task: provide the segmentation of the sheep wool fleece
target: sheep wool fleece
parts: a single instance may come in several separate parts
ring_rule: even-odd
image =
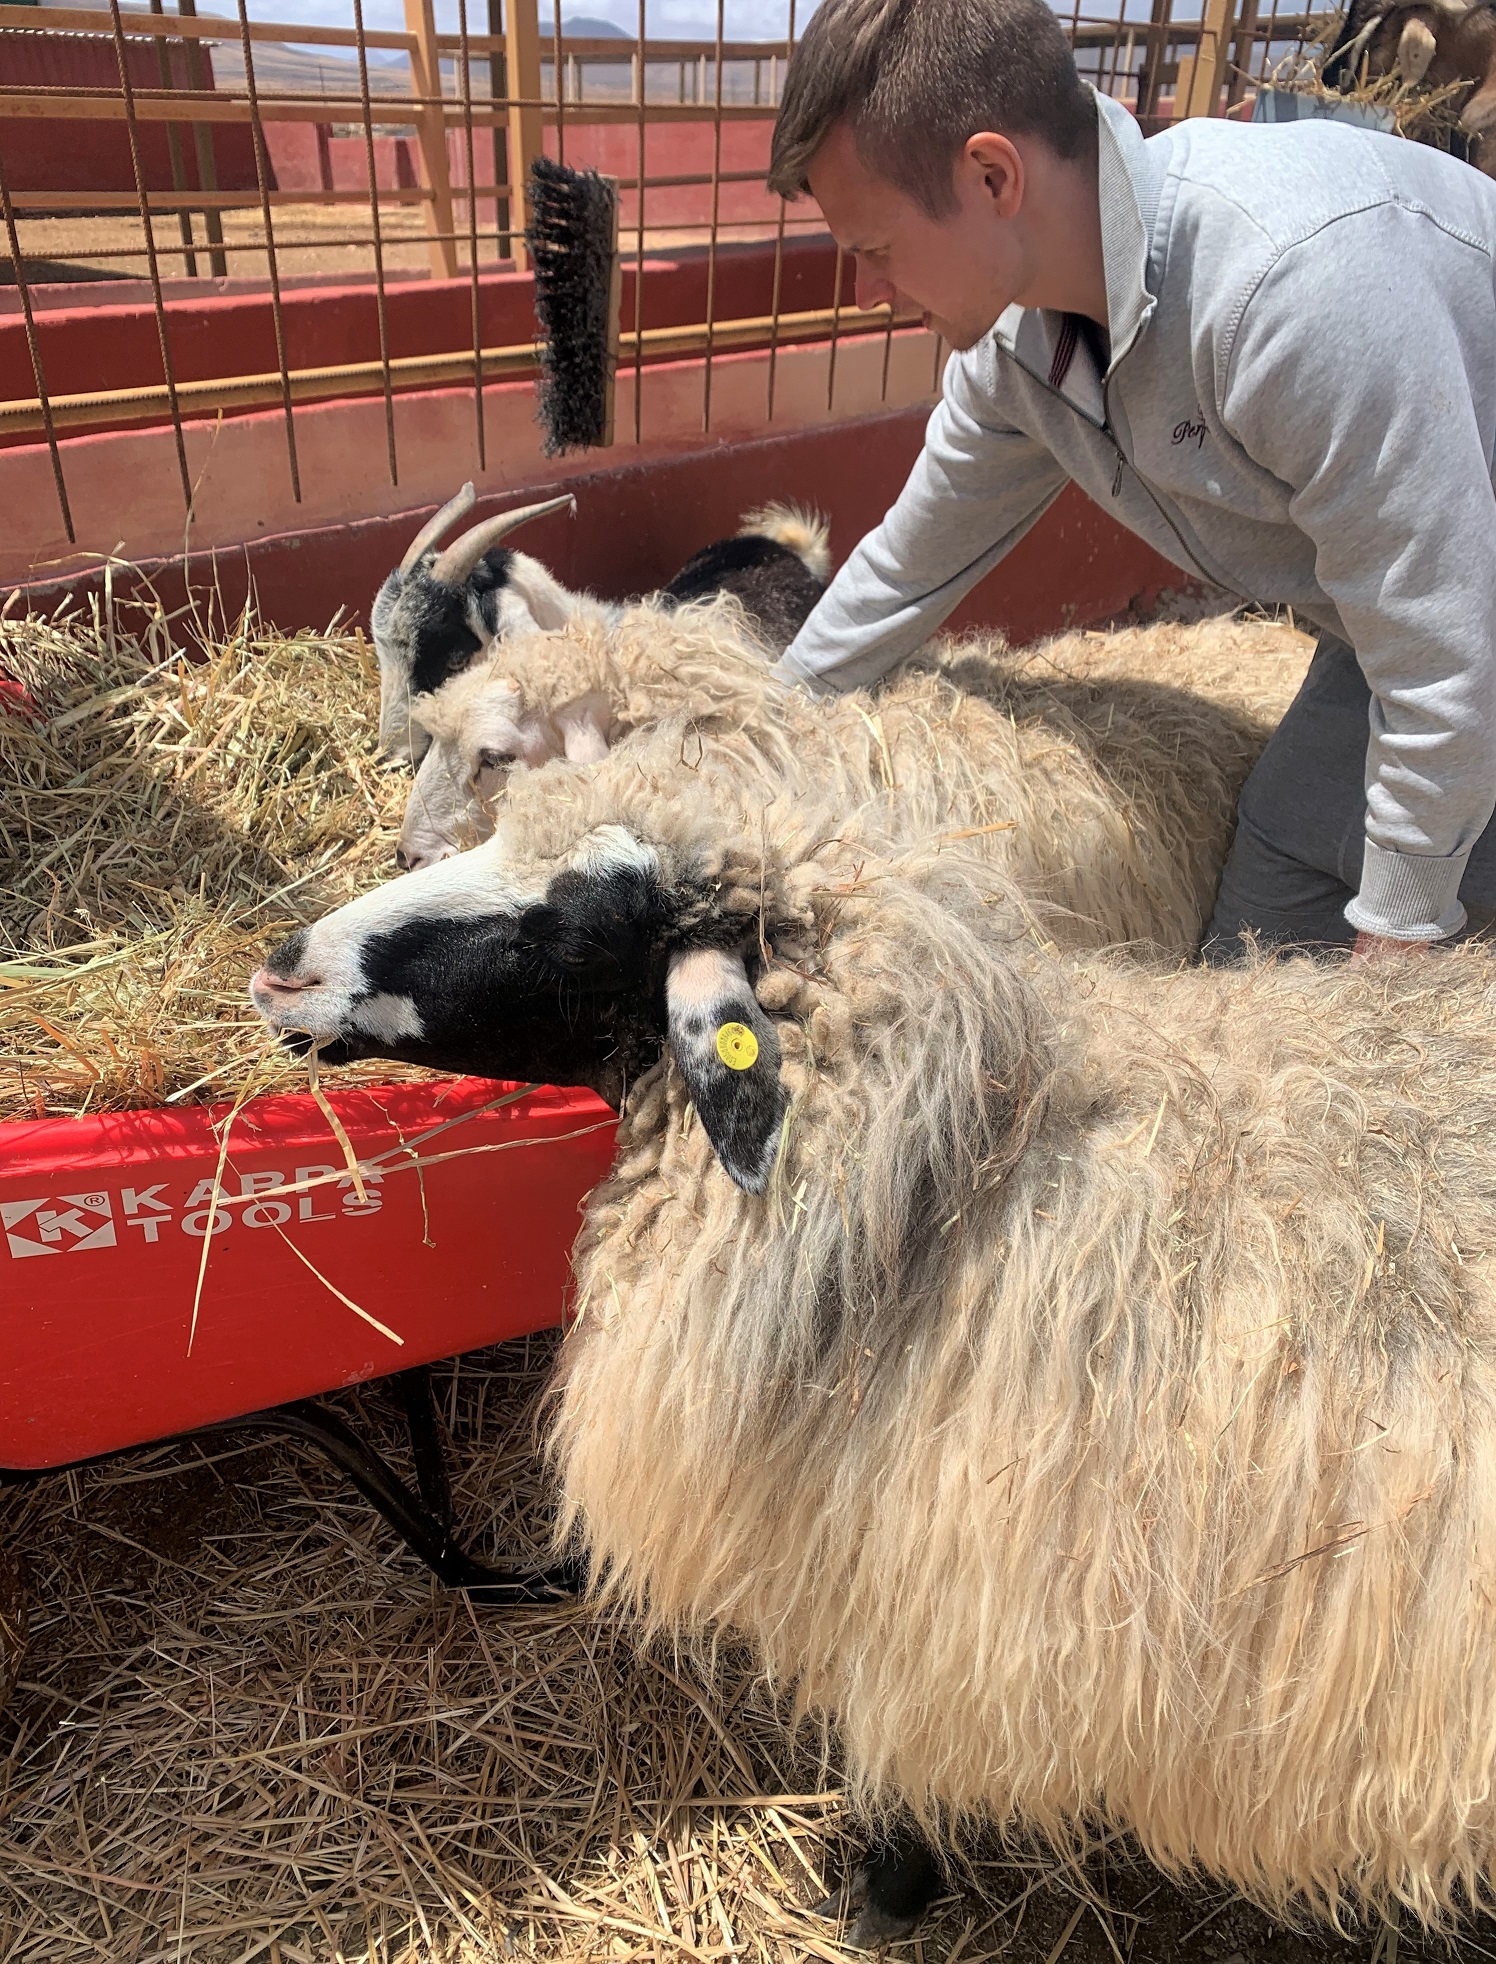
[[[781,662],[781,675],[820,688],[864,687],[925,640],[964,595],[1029,529],[1070,479],[1180,568],[1259,604],[1285,604],[1355,649],[1371,690],[1365,864],[1347,915],[1354,927],[1400,939],[1440,938],[1465,924],[1457,892],[1469,853],[1496,804],[1496,184],[1427,147],[1319,120],[1264,128],[1196,118],[1147,140],[1122,107],[1098,96],[1100,197],[1111,345],[1104,371],[1074,317],[1011,307],[977,346],[951,358],[921,456],[893,509],[854,552]]]

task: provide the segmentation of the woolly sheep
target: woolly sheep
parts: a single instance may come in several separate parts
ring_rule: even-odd
[[[517,779],[494,841],[341,908],[278,951],[253,987],[269,1022],[331,1040],[331,1052],[628,1090],[613,1172],[587,1203],[553,1442],[564,1516],[612,1596],[636,1604],[653,1628],[734,1632],[804,1707],[834,1713],[862,1802],[1024,1825],[1067,1845],[1101,1825],[1128,1829],[1165,1870],[1206,1869],[1281,1913],[1402,1905],[1430,1922],[1496,1882],[1496,1383],[1493,968],[1479,950],[1399,964],[1160,973],[1100,956],[1082,964],[1043,953],[1021,897],[950,843],[884,849],[877,819],[786,796],[734,821],[697,784],[670,795],[616,751],[602,766]]]
[[[379,743],[392,759],[419,764],[429,742],[417,707],[424,698],[467,668],[484,650],[520,629],[556,628],[571,620],[611,621],[620,607],[564,586],[539,561],[501,546],[501,541],[525,524],[577,504],[569,494],[489,517],[438,550],[439,540],[472,510],[476,500],[471,481],[422,527],[374,599],[371,624],[380,677]],[[789,643],[823,591],[830,573],[829,536],[824,520],[789,503],[769,503],[744,515],[738,534],[702,548],[653,599],[666,607],[720,591],[734,593],[752,618],[764,648],[777,654]]]
[[[669,615],[634,608],[612,625],[578,622],[555,634],[521,636],[441,690],[421,712],[433,738],[408,802],[399,863],[419,867],[486,836],[515,764],[533,767],[562,755],[576,762],[596,762],[614,742],[676,714],[693,715],[682,768],[732,776],[744,784],[797,783],[812,793],[831,785],[848,808],[881,793],[900,806],[909,836],[969,830],[1040,899],[1049,899],[1069,915],[1056,928],[1068,946],[1137,940],[1180,955],[1193,950],[1214,897],[1242,782],[1266,738],[1265,722],[1149,679],[1150,652],[1182,666],[1188,652],[1262,639],[1226,622],[1133,635],[1135,675],[1092,681],[1064,670],[1091,657],[1091,642],[1067,636],[1031,656],[1012,656],[999,645],[949,646],[941,661],[908,663],[879,689],[815,701],[775,684],[730,601]]]

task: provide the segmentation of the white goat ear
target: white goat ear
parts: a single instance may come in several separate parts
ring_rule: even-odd
[[[508,586],[522,602],[536,626],[544,630],[558,629],[588,610],[587,596],[574,593],[557,580],[543,564],[528,555],[516,553],[509,567]]]
[[[672,957],[666,987],[670,1047],[689,1089],[698,1116],[724,1170],[747,1193],[764,1192],[775,1164],[788,1097],[779,1077],[780,1049],[774,1027],[755,1000],[741,955],[718,950],[692,950]]]
[[[560,706],[553,714],[553,721],[562,738],[566,758],[573,763],[590,763],[599,761],[609,753],[612,734],[612,715],[608,698],[602,692],[590,692]]]

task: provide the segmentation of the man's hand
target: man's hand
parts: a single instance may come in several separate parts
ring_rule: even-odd
[[[1359,931],[1354,942],[1351,959],[1356,962],[1362,962],[1388,955],[1415,955],[1424,953],[1430,944],[1421,940],[1406,941]]]

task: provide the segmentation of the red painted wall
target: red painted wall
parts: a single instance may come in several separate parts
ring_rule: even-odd
[[[754,183],[724,183],[720,188],[719,221],[775,224],[780,201],[768,193],[761,179],[768,166],[772,119],[759,121],[732,121],[722,124],[720,168],[724,173],[751,170],[757,174]],[[645,177],[712,175],[714,162],[714,132],[709,118],[701,122],[670,122],[645,127]],[[567,126],[564,130],[565,163],[625,178],[638,176],[638,125],[623,123]],[[710,183],[686,187],[645,188],[645,217],[648,227],[669,228],[710,221],[714,205]],[[621,223],[624,233],[637,222],[637,192],[627,189],[621,193]],[[546,151],[557,155],[557,133],[552,127],[546,130]]]
[[[278,186],[284,190],[368,191],[367,149],[362,136],[332,136],[330,124],[269,123],[266,139]],[[721,172],[754,171],[755,182],[722,184],[718,198],[719,224],[774,225],[780,208],[761,181],[768,164],[771,122],[729,122],[722,125]],[[638,126],[622,117],[616,124],[570,124],[546,130],[546,152],[578,168],[593,168],[625,180],[638,177]],[[711,120],[647,125],[645,135],[645,177],[712,176],[716,156]],[[709,224],[713,209],[712,186],[708,183],[645,189],[645,218],[651,228],[674,230]],[[419,149],[413,137],[374,137],[376,182],[381,189],[412,188],[419,183]],[[494,182],[493,133],[478,127],[473,134],[475,178],[480,185]],[[467,184],[465,131],[448,131],[448,170],[454,187]],[[621,195],[621,224],[625,237],[637,225],[638,191],[626,188]],[[497,222],[494,199],[479,199],[479,228],[491,232]],[[458,225],[466,223],[466,206],[459,205]]]
[[[579,499],[576,521],[558,515],[527,530],[522,543],[567,582],[612,598],[636,594],[662,584],[702,545],[736,530],[742,511],[773,496],[810,502],[831,517],[833,557],[838,564],[895,499],[919,449],[928,411],[922,407],[853,421],[600,468],[479,503],[476,516],[569,488]],[[1161,590],[1185,585],[1184,577],[1072,487],[952,617],[952,626],[995,625],[1019,642],[1073,625],[1094,624],[1150,605]],[[237,549],[194,555],[187,570],[200,605],[230,619],[253,589],[261,614],[288,630],[328,621],[336,611],[365,622],[367,604],[429,511],[399,512],[356,523],[254,539]],[[141,568],[168,610],[181,606],[187,593],[180,559]],[[31,591],[43,602],[65,583],[39,583]],[[114,592],[128,592],[127,577],[115,572]],[[92,582],[69,579],[65,584],[75,595]]]
[[[135,190],[127,126],[122,122],[58,119],[0,121],[0,147],[12,191]],[[0,33],[0,84],[29,88],[55,86],[119,91],[120,77],[113,39],[102,35],[8,29]],[[252,134],[247,124],[210,124],[219,189],[250,190],[256,187]],[[142,121],[137,127],[147,189],[169,191],[172,187],[166,124]],[[155,48],[136,39],[126,42],[127,71],[133,88],[158,90],[163,86]],[[169,86],[189,87],[185,47],[168,45]],[[198,188],[194,141],[184,126],[181,148],[188,187]],[[204,44],[205,87],[213,88],[211,50]]]
[[[64,394],[159,384],[162,370],[155,316],[149,304],[52,309],[36,315],[37,334],[48,391]],[[278,366],[269,292],[222,297],[178,298],[167,302],[168,343],[178,380],[271,372]],[[294,368],[379,359],[377,300],[371,284],[289,290],[283,297],[287,361]],[[394,283],[386,291],[390,354],[404,356],[472,347],[471,286],[469,280]],[[703,251],[688,251],[646,260],[644,325],[659,326],[700,321],[705,312],[706,260]],[[716,276],[716,312],[719,319],[753,317],[771,310],[774,248],[761,244],[720,248]],[[535,333],[532,278],[527,274],[491,273],[480,278],[480,326],[483,345],[493,347],[527,342]],[[824,236],[785,244],[780,303],[787,313],[831,305],[836,252]],[[22,317],[0,315],[0,377],[31,377]],[[634,267],[625,265],[622,319],[633,325]],[[0,441],[0,447],[37,440],[23,433]],[[851,301],[851,270],[843,277],[843,300]]]

